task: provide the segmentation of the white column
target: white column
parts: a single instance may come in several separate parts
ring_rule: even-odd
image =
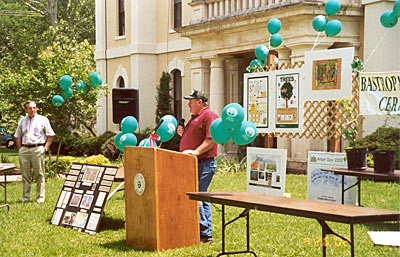
[[[255,0],[254,8],[255,7],[256,8],[260,8],[261,0]]]
[[[219,3],[218,2],[214,2],[213,6],[214,4],[214,14],[213,12],[214,17],[218,17],[219,15],[219,10],[218,6],[219,8]]]
[[[242,9],[243,11],[247,11],[248,7],[248,0],[241,0],[243,1],[242,4]]]
[[[227,102],[234,102],[238,103],[240,99],[240,97],[239,92],[240,94],[239,85],[239,59],[235,58],[230,58],[232,59],[228,59],[229,69],[228,79],[230,95],[229,93],[229,99],[226,99]]]
[[[230,13],[230,5],[229,0],[225,0],[225,15],[229,15]]]
[[[238,6],[236,4],[237,0],[231,0],[230,4],[231,2],[231,13],[233,13],[237,11],[236,7]]]
[[[185,95],[189,95],[192,90],[195,89],[200,90],[206,92],[208,92],[209,85],[210,69],[210,61],[199,58],[188,59],[191,63],[191,87],[189,88],[184,88],[183,90],[183,94]]]
[[[236,0],[236,11],[238,12],[242,11],[242,0]]]
[[[225,101],[225,92],[224,69],[224,59],[220,57],[216,56],[210,59],[211,63],[210,68],[210,79],[209,100],[210,108],[214,111],[219,115],[221,114],[224,107]]]
[[[252,10],[254,7],[254,3],[253,5],[254,1],[253,3],[254,0],[249,0],[249,2],[248,9]]]
[[[279,49],[275,50],[278,52],[279,65],[283,64],[281,63],[287,63],[285,64],[291,63],[290,54],[291,54],[291,50],[288,48],[281,48],[283,49]]]
[[[224,16],[224,10],[225,12],[224,7],[224,0],[220,0],[219,5],[219,16]]]

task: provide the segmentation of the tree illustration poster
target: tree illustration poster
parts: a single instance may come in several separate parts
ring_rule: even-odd
[[[276,84],[276,128],[299,128],[299,73],[291,73],[289,74],[285,74],[277,75],[275,80]]]

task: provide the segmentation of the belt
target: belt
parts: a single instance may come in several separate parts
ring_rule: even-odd
[[[24,147],[31,148],[35,147],[44,146],[44,144],[30,144],[28,145],[26,144],[21,145]]]
[[[215,157],[212,157],[210,158],[198,160],[198,163],[201,163],[213,160],[215,160]]]

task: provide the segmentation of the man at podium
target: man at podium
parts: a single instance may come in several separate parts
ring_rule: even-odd
[[[178,125],[177,132],[182,138],[180,144],[180,150],[182,153],[194,155],[198,157],[198,191],[203,193],[207,191],[216,170],[216,165],[217,145],[212,139],[210,132],[211,123],[219,117],[216,113],[209,109],[207,96],[202,92],[194,89],[189,96],[185,96],[184,98],[189,100],[189,106],[192,116],[186,126]],[[212,230],[211,203],[199,201],[200,239],[202,243],[208,243],[213,242]]]

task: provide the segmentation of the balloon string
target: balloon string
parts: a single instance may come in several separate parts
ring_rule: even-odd
[[[318,32],[318,34],[313,46],[311,50],[312,53],[313,49],[327,38],[326,34],[324,37],[325,38],[322,38],[317,44],[317,41],[321,32]]]
[[[371,52],[367,59],[364,63],[364,67],[365,67],[369,60],[375,52],[383,40],[386,35],[388,31],[388,29],[386,29],[383,35],[380,40],[375,47]]]

